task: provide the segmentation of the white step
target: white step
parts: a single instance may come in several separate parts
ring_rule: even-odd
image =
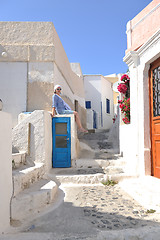
[[[104,174],[98,173],[96,174],[92,174],[76,175],[60,175],[56,176],[56,179],[62,184],[70,183],[75,184],[95,184],[100,183],[102,182],[104,178]]]
[[[42,179],[32,185],[29,189],[25,189],[24,191],[20,193],[12,199],[11,209],[12,213],[12,219],[17,220],[25,220],[29,217],[40,212],[42,210],[49,204],[53,202],[56,196],[58,188],[55,182]]]
[[[82,158],[80,159],[74,160],[74,164],[72,164],[76,167],[74,168],[105,168],[109,166],[116,166],[118,167],[125,166],[126,162],[126,161],[122,160],[124,159],[119,158],[116,160],[112,160],[112,159],[110,160],[106,159],[108,160],[100,159],[87,159],[83,158],[82,160]]]
[[[21,152],[17,153],[12,153],[12,167],[13,169],[18,168],[21,166],[26,164],[26,152]]]
[[[118,173],[110,175],[98,173],[97,174],[93,174],[75,175],[59,175],[53,178],[55,182],[60,182],[62,184],[70,183],[73,184],[97,184],[108,181],[109,180],[113,180],[117,182],[121,181],[121,180],[130,178],[133,176],[129,176],[124,173]]]
[[[126,179],[133,177],[133,176],[126,175],[122,168],[112,165],[105,168],[89,168],[91,167],[85,168],[52,168],[48,174],[47,173],[48,178],[53,180],[59,184],[61,183],[63,184],[67,183],[76,184],[98,184],[102,182],[110,180],[114,180],[118,182],[125,178],[128,178]],[[106,169],[108,169],[108,173],[107,171]]]
[[[42,178],[45,173],[44,163],[35,163],[35,166],[31,167],[23,167],[22,169],[18,169],[13,171],[13,180],[14,196],[15,196],[19,193],[25,189],[30,187],[31,185],[37,181]]]
[[[84,159],[79,159],[75,160],[75,167],[78,168],[100,168],[109,166],[110,162],[109,164],[109,161],[98,159],[88,159],[82,158]]]

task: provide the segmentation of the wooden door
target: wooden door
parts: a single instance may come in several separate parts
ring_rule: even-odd
[[[53,148],[53,167],[58,168],[64,168],[71,167],[71,141],[70,122],[70,117],[56,117],[52,119],[52,130]]]
[[[158,178],[160,178],[160,59],[159,57],[152,65],[151,63],[150,74],[150,116],[151,128],[151,145],[152,163],[152,175]]]

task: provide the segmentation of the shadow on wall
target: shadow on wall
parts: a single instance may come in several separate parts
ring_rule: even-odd
[[[27,107],[27,111],[42,110],[44,110],[51,111],[52,105],[52,97],[54,90],[54,83],[44,82],[31,82],[33,83],[28,83],[28,97],[27,95],[28,102]]]

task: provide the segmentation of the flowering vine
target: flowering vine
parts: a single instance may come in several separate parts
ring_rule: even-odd
[[[125,124],[129,124],[130,122],[130,79],[128,75],[126,74],[124,74],[121,78],[122,83],[119,84],[117,88],[119,92],[125,95],[126,96],[123,96],[122,100],[120,100],[118,101],[119,105],[120,109],[121,107],[121,111],[124,115],[124,118],[122,119]]]

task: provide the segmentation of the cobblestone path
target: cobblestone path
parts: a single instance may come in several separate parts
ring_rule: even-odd
[[[128,195],[122,191],[118,184],[113,186],[95,185],[63,185],[62,188],[65,193],[64,203],[63,201],[57,208],[47,213],[41,217],[36,219],[25,231],[32,232],[53,232],[55,239],[71,240],[78,239],[96,239],[98,232],[103,231],[108,231],[108,233],[113,230],[119,230],[136,229],[146,227],[154,227],[159,226],[160,220],[156,213],[147,214],[147,209],[145,209],[141,206]]]
[[[117,230],[130,228],[134,228],[143,227],[148,225],[150,226],[154,224],[159,221],[154,214],[147,214],[147,209],[145,209],[141,206],[128,195],[122,191],[118,185],[113,186],[106,186],[82,187],[79,189],[79,193],[75,196],[75,205],[83,207],[84,217],[88,219],[96,228],[107,230]]]

